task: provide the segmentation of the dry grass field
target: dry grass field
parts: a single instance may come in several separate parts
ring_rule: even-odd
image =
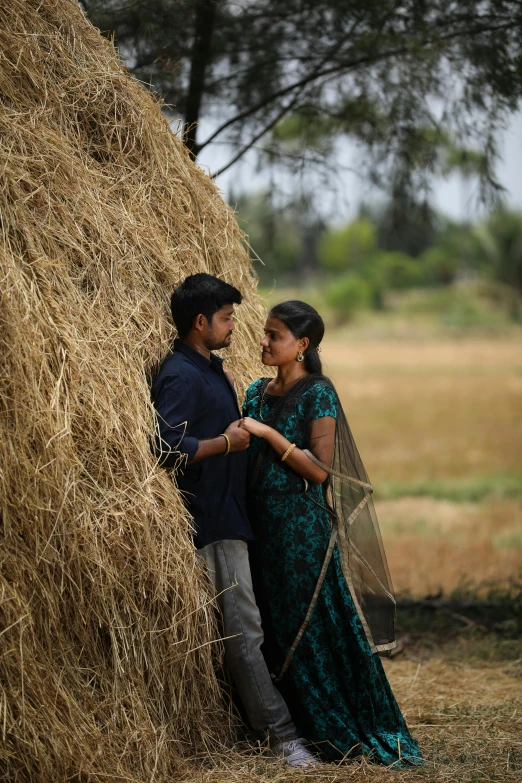
[[[503,580],[516,577],[522,567],[522,339],[515,337],[499,339],[472,338],[458,339],[352,339],[349,329],[325,338],[322,355],[327,373],[334,380],[376,492],[376,504],[396,591],[422,595],[442,589],[448,593],[464,581]]]
[[[282,765],[253,760],[252,753],[236,754],[224,753],[222,758],[210,759],[210,768],[204,769],[196,779],[192,769],[185,779],[189,783],[291,783],[310,781],[321,783],[346,783],[352,780],[369,780],[376,783],[516,783],[522,781],[522,668],[520,662],[487,662],[475,659],[469,650],[454,649],[428,658],[413,656],[384,662],[392,686],[410,727],[419,742],[425,758],[425,767],[405,770],[389,769],[358,761],[337,765],[329,765],[307,772],[293,771]]]

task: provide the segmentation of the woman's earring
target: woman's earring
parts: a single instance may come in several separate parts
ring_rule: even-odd
[[[300,349],[296,358],[296,361],[301,362],[304,360],[304,356],[302,351]]]

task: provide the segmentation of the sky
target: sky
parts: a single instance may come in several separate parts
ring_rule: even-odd
[[[509,206],[522,211],[522,112],[518,112],[513,118],[503,137],[501,144],[502,159],[499,163],[497,170],[499,180],[506,190],[505,198]],[[477,193],[471,188],[464,185],[461,177],[453,176],[446,182],[440,181],[435,189],[436,202],[440,209],[454,217],[464,219],[472,217],[479,212],[474,205]]]
[[[324,215],[332,223],[341,223],[354,217],[362,201],[373,202],[383,197],[378,192],[371,188],[357,175],[348,169],[354,168],[359,150],[349,140],[341,143],[337,159],[338,163],[337,186],[330,194],[324,193]],[[506,190],[504,197],[508,207],[522,211],[522,111],[514,115],[499,144],[501,155],[497,168],[498,179]],[[478,220],[484,213],[484,208],[478,201],[478,188],[476,183],[467,183],[457,174],[445,180],[438,179],[433,182],[432,202],[434,206],[449,217],[459,220]],[[255,192],[267,186],[268,180],[265,172],[257,170],[255,153],[248,153],[244,158],[215,180],[227,199],[230,193]],[[205,170],[216,171],[228,161],[231,151],[229,147],[222,145],[210,145],[200,154],[199,163]],[[201,123],[199,138],[203,139],[211,132],[212,128]],[[283,187],[290,183],[281,174]]]

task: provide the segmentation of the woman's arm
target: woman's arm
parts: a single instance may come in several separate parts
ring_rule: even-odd
[[[332,459],[335,434],[335,418],[327,416],[312,422],[310,434],[310,451],[321,461],[329,465]],[[253,435],[264,438],[281,458],[292,444],[289,440],[273,428],[250,417],[244,417],[241,426]],[[288,456],[286,462],[294,471],[307,480],[317,483],[323,483],[328,476],[326,472],[312,462],[302,449],[295,447]]]

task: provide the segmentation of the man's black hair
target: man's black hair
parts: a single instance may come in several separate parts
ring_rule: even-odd
[[[210,324],[211,323],[213,315],[225,305],[240,304],[242,300],[242,295],[238,289],[218,278],[206,273],[199,273],[187,277],[174,292],[171,297],[171,309],[172,317],[177,329],[179,337],[183,338],[188,335],[192,327],[194,319],[200,314],[204,314]]]

